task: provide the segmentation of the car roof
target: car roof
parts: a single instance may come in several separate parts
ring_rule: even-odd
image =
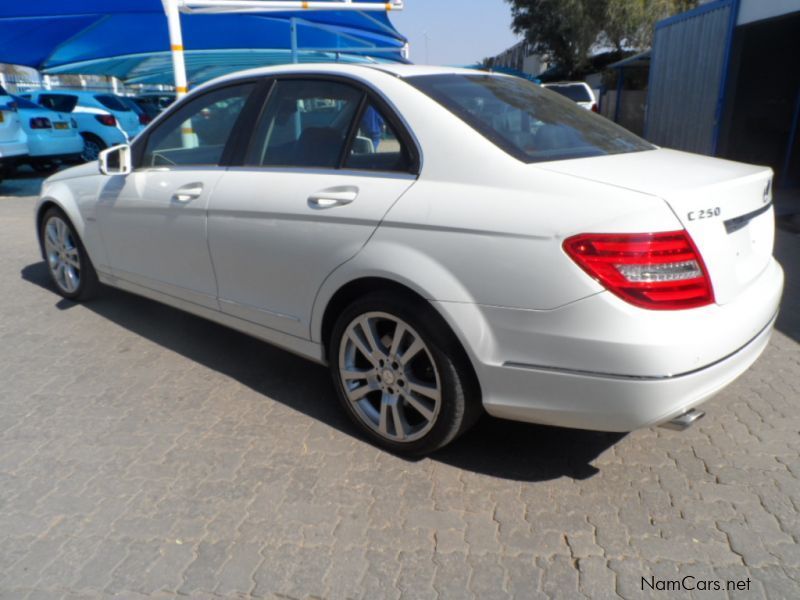
[[[561,86],[576,85],[585,86],[589,87],[587,82],[583,81],[559,81],[557,82],[549,82],[541,84],[544,87],[557,86]]]
[[[113,91],[89,90],[77,90],[65,88],[58,88],[56,89],[45,89],[35,90],[34,93],[45,94],[54,94],[71,95],[81,97],[92,97],[106,95],[117,96]]]
[[[334,63],[304,63],[302,64],[290,64],[256,68],[228,74],[198,86],[203,88],[228,81],[233,81],[247,77],[252,77],[307,73],[367,77],[371,74],[380,73],[386,74],[401,78],[425,75],[458,74],[468,75],[489,74],[488,72],[456,67],[385,63],[354,64]],[[506,76],[496,72],[496,76]]]

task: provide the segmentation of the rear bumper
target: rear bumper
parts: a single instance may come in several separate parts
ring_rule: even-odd
[[[28,146],[26,141],[17,141],[13,142],[0,142],[0,164],[4,163],[14,163],[19,158],[28,154],[29,151]]]
[[[28,135],[29,156],[38,159],[45,158],[52,159],[59,158],[63,156],[73,156],[82,154],[84,143],[83,139],[76,131],[75,135],[65,136],[66,137]]]
[[[644,379],[621,376],[615,377],[543,370],[528,366],[507,364],[487,369],[484,373],[483,382],[492,391],[484,405],[488,413],[499,418],[576,428],[606,431],[628,431],[665,422],[703,403],[744,373],[757,359],[768,344],[775,321],[773,317],[756,338],[727,358],[715,364],[687,374],[661,378]]]
[[[476,369],[486,412],[501,418],[576,428],[609,431],[628,431],[667,421],[710,398],[749,368],[767,346],[776,318],[783,287],[783,271],[774,259],[753,284],[733,302],[684,311],[650,311],[630,306],[609,292],[601,293],[552,311],[532,311],[451,303],[435,303],[461,339]]]

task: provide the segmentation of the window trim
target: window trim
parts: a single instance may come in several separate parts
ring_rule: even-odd
[[[264,83],[262,79],[257,77],[249,77],[231,81],[226,81],[220,84],[209,88],[197,94],[191,94],[174,103],[159,116],[153,126],[146,129],[144,133],[136,138],[131,145],[134,171],[146,171],[154,169],[174,171],[179,169],[216,168],[225,168],[231,165],[231,160],[242,137],[250,135],[243,132],[244,117],[250,114],[263,101]],[[151,136],[178,112],[190,103],[212,94],[228,88],[237,87],[253,83],[255,87],[251,91],[243,108],[233,125],[232,131],[227,140],[218,164],[214,165],[178,165],[154,167],[143,164],[144,156]]]
[[[357,172],[363,174],[374,174],[379,177],[387,174],[412,175],[419,177],[421,170],[421,152],[416,139],[392,105],[379,93],[367,83],[347,76],[335,74],[308,72],[310,73],[294,73],[276,74],[265,78],[269,83],[269,92],[266,96],[260,109],[256,123],[260,122],[273,91],[275,82],[286,80],[326,81],[349,85],[362,93],[362,99],[350,127],[342,155],[336,168],[316,167],[312,168],[328,171]],[[356,169],[345,167],[344,164],[351,148],[359,123],[359,117],[371,101],[376,106],[394,130],[409,155],[409,169],[403,171],[371,169]],[[276,166],[245,165],[244,160],[250,146],[254,141],[256,130],[255,126],[249,132],[244,149],[229,166],[257,169],[306,169],[310,167],[286,165]]]

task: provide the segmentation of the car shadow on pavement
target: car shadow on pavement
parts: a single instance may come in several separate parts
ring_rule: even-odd
[[[783,267],[785,278],[785,286],[780,311],[776,325],[777,329],[800,344],[800,233],[783,230],[778,230],[775,245],[775,256]]]
[[[82,305],[95,313],[157,344],[229,377],[259,393],[353,437],[360,436],[338,405],[327,368],[220,325],[141,297],[104,286],[99,297]],[[500,478],[533,482],[561,478],[587,479],[599,471],[589,464],[625,435],[564,429],[503,421],[486,416],[469,432],[429,458],[460,468]],[[62,310],[78,305],[58,297],[52,287],[45,263],[39,262],[25,267],[21,273],[22,279],[54,292],[54,306]]]
[[[0,179],[0,197],[4,196],[9,197],[23,197],[38,196],[41,185],[44,179],[55,172],[60,169],[55,167],[52,171],[44,172],[37,172],[26,165],[20,165],[11,173],[5,172]]]

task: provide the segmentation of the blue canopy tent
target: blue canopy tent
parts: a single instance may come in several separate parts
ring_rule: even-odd
[[[161,0],[35,0],[28,2],[0,2],[0,62],[29,66],[45,74],[74,73],[114,76],[126,83],[172,84],[175,80],[167,19]],[[188,82],[194,85],[226,73],[247,68],[290,62],[355,61],[405,61],[406,38],[397,31],[388,19],[386,0],[358,0],[363,4],[374,4],[381,12],[361,10],[311,10],[280,12],[269,10],[270,2],[264,2],[265,11],[230,14],[182,13],[180,17]]]

